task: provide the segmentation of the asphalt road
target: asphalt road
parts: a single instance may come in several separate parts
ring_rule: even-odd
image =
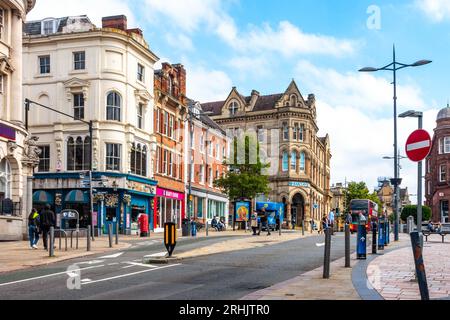
[[[46,300],[207,300],[235,300],[253,292],[293,278],[303,273],[321,266],[323,262],[324,236],[315,236],[259,248],[232,252],[183,260],[181,263],[166,265],[141,265],[143,256],[165,252],[165,248],[158,242],[151,240],[140,243],[132,248],[120,252],[67,261],[43,267],[39,267],[0,275],[0,300],[24,299],[29,300],[41,299]],[[178,253],[204,246],[211,246],[225,239],[216,237],[205,239],[181,239],[174,253]],[[332,238],[332,261],[344,256],[344,234],[338,234]],[[67,272],[70,266],[79,270],[80,289],[76,289],[78,271]],[[268,240],[265,234],[259,238],[262,243]],[[352,248],[355,248],[355,236],[352,236]]]

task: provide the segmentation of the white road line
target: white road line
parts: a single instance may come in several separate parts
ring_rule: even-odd
[[[153,265],[140,263],[134,262],[124,262],[125,264],[129,264],[133,266],[139,266],[149,268],[156,268],[158,267]]]
[[[118,264],[120,263],[112,263],[108,264],[108,266],[120,265]]]
[[[170,268],[173,267],[181,265],[179,264],[173,264],[175,265],[171,265],[157,268],[145,270],[128,274],[107,278],[94,281],[87,283],[82,283],[82,285],[87,285],[95,283],[109,281],[109,280],[113,280],[121,278],[128,277],[140,274],[154,271],[162,269]]]
[[[0,287],[20,283],[27,282],[40,279],[56,276],[61,275],[68,274],[67,270],[63,272],[61,272],[37,277],[25,279],[7,283],[4,283],[0,284]],[[100,265],[99,266],[95,266],[83,268],[78,269],[81,270],[79,271],[85,270],[103,267],[106,265]]]
[[[127,266],[121,268],[124,269],[135,267],[132,265],[129,265]]]
[[[154,257],[165,257],[167,254],[167,252],[159,252],[161,253],[157,253],[149,255],[143,256],[146,258],[151,257],[149,258]]]
[[[82,279],[81,282],[84,283],[90,282],[93,280],[89,279]]]
[[[123,255],[123,252],[121,252],[119,253],[107,256],[102,257],[99,259],[112,259],[117,258],[122,255]]]

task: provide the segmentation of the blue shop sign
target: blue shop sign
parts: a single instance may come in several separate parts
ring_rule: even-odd
[[[291,182],[293,181],[289,182],[289,186],[292,187],[297,187],[310,188],[310,184],[305,182]]]

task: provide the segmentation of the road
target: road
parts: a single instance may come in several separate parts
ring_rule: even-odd
[[[68,261],[0,275],[0,300],[11,300],[16,299],[33,300],[37,299],[50,300],[223,300],[235,300],[253,292],[293,278],[303,273],[321,266],[323,262],[323,236],[315,236],[248,250],[237,251],[183,260],[179,263],[167,265],[142,265],[142,258],[147,255],[162,253],[166,250],[161,243],[152,240],[143,242],[127,250],[119,252]],[[211,246],[225,239],[221,237],[203,239],[182,239],[174,252],[178,253],[204,246]],[[344,256],[344,234],[336,234],[332,240],[332,261]],[[73,289],[77,273],[67,273],[68,267],[80,268],[80,289]],[[263,244],[267,240],[265,235],[260,237]],[[355,248],[355,237],[352,237],[352,247]]]

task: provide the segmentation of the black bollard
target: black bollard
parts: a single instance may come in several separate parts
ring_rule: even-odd
[[[113,247],[112,234],[112,224],[109,224],[108,227],[109,244],[110,249],[111,248]]]
[[[351,244],[350,231],[350,226],[351,225],[347,224],[345,226],[345,268],[351,268],[350,257],[350,248]]]
[[[89,224],[87,227],[87,250],[88,252],[91,251],[91,227]]]
[[[49,234],[50,234],[49,238],[49,242],[50,242],[48,245],[49,253],[49,257],[54,257],[54,229],[53,225],[50,229]]]
[[[416,270],[416,277],[418,281],[421,298],[423,300],[430,300],[425,269],[423,258],[423,248],[420,243],[420,239],[419,232],[415,231],[410,234],[414,259]]]
[[[209,224],[207,220],[206,222],[206,234],[207,238],[209,235]]]
[[[378,227],[376,223],[373,223],[372,232],[372,254],[377,254],[377,229]]]
[[[325,231],[325,240],[324,259],[323,278],[325,279],[329,279],[330,275],[330,265],[331,245],[331,231],[328,227]]]
[[[115,244],[118,245],[119,243],[119,223],[116,223],[116,226],[115,230],[116,228],[115,240]]]

